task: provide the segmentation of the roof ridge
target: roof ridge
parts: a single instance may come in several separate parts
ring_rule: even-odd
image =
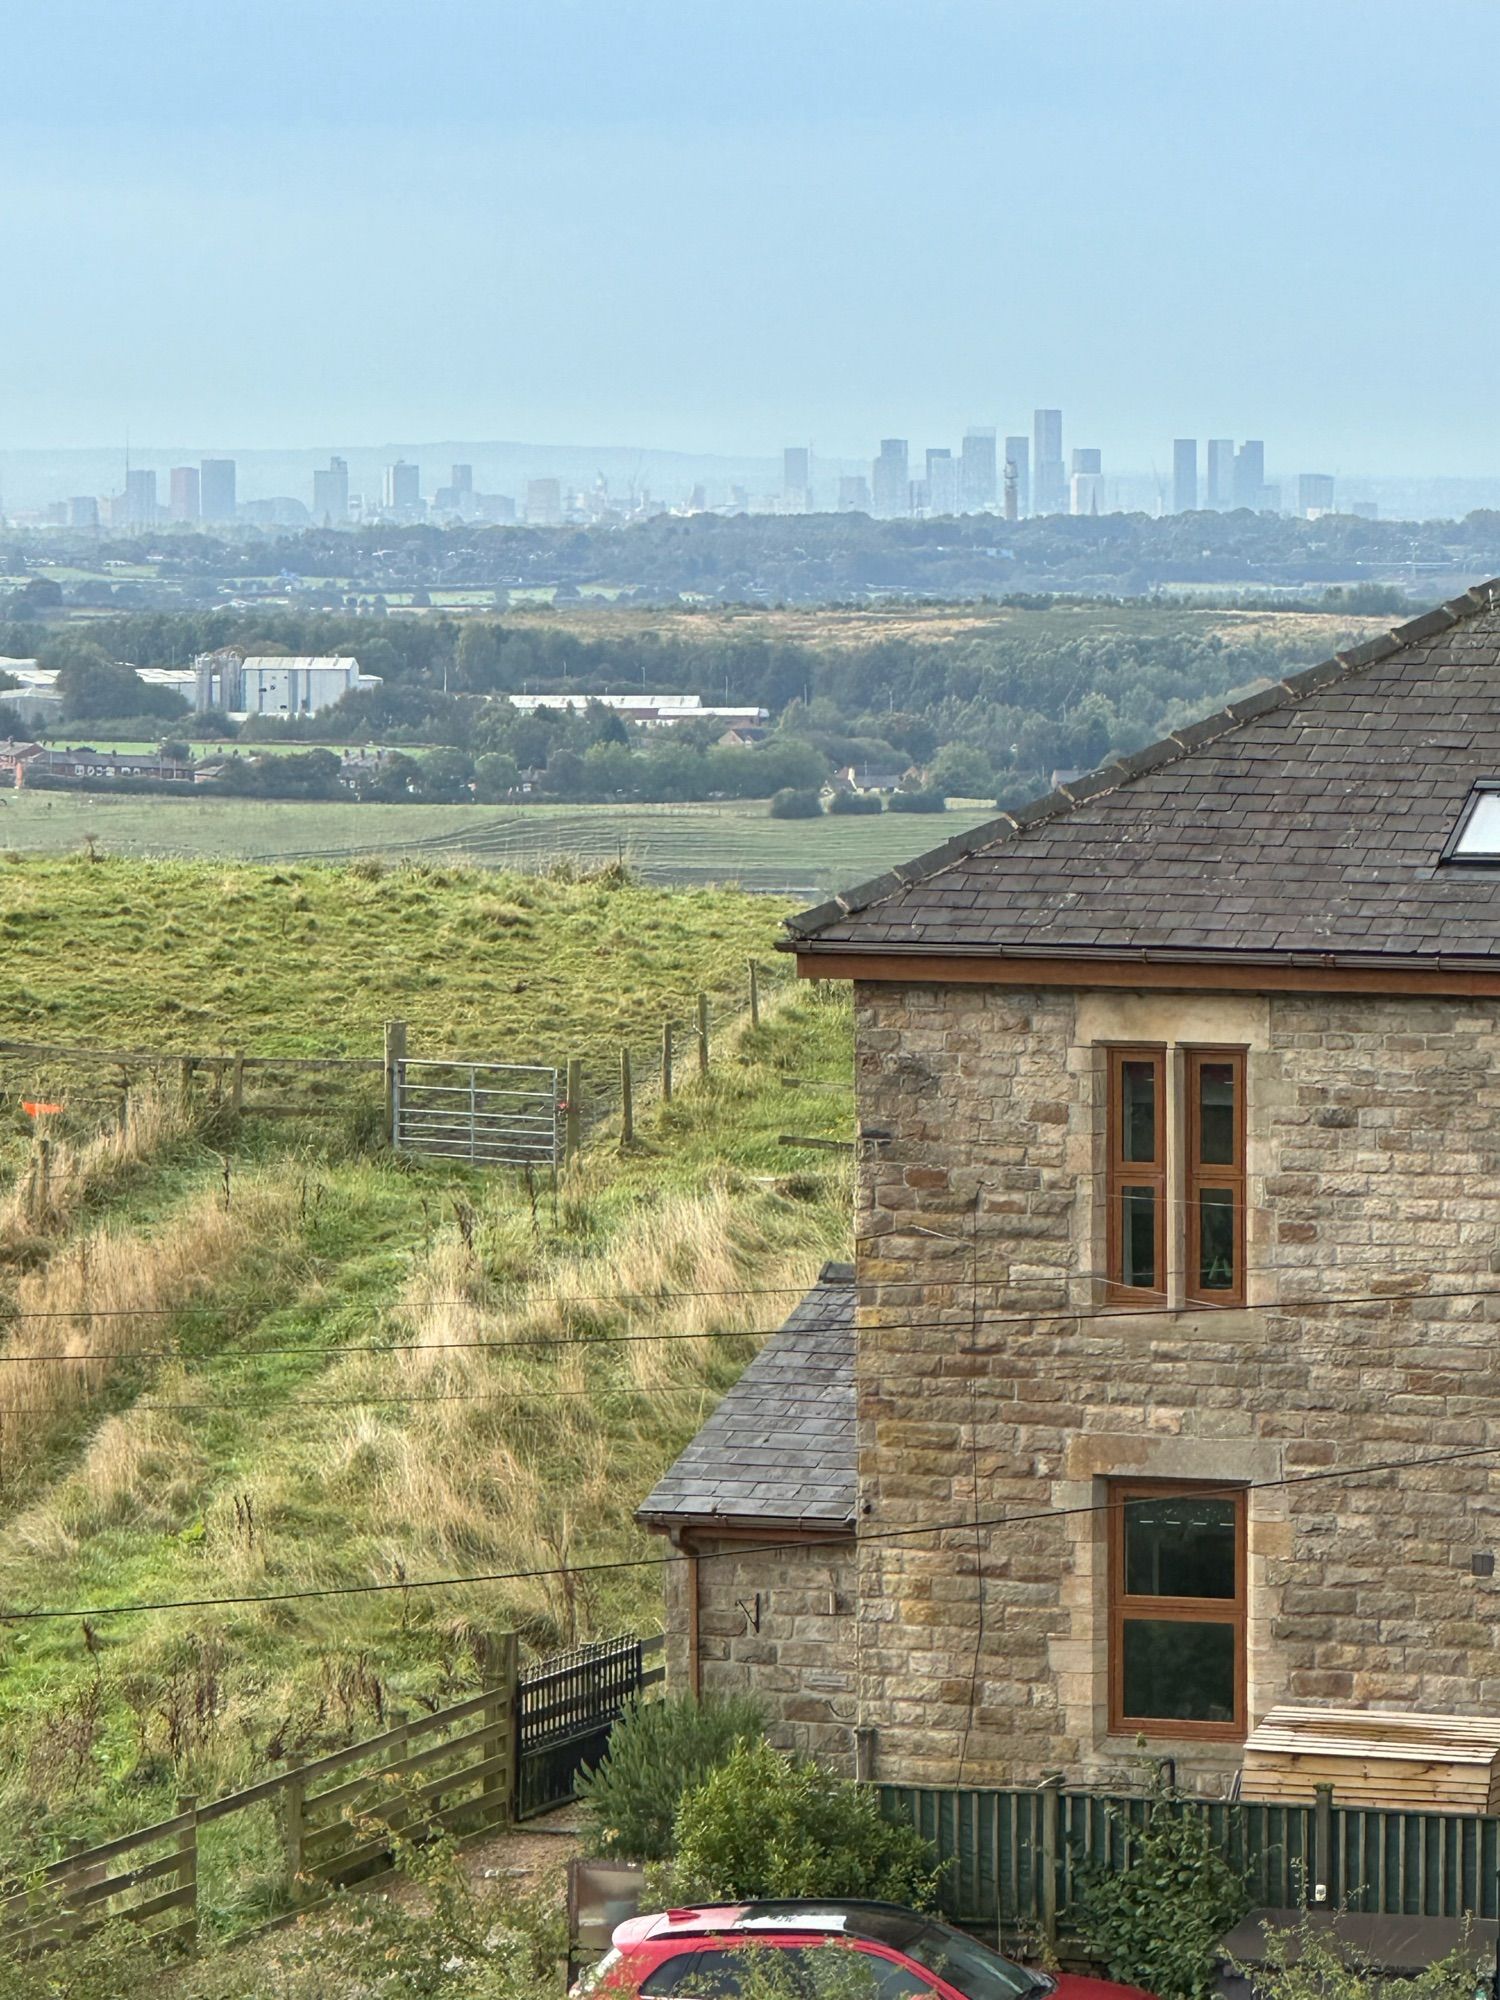
[[[1332,656],[1078,778],[1017,809],[999,811],[996,817],[824,902],[785,919],[786,939],[778,940],[779,949],[795,949],[798,942],[851,915],[858,915],[910,885],[929,880],[977,852],[1072,812],[1080,806],[1191,754],[1250,722],[1356,676],[1402,650],[1494,607],[1500,595],[1500,576],[1475,585],[1388,632]]]

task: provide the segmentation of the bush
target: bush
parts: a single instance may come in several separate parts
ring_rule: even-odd
[[[746,1696],[697,1701],[688,1695],[657,1701],[634,1701],[614,1725],[606,1751],[596,1769],[581,1773],[578,1786],[586,1851],[602,1857],[661,1862],[673,1854],[673,1821],[684,1793],[695,1790],[741,1745],[759,1740],[764,1730],[764,1711],[757,1700]]]
[[[883,1820],[873,1791],[828,1773],[810,1761],[785,1757],[764,1741],[739,1743],[722,1765],[680,1801],[675,1824],[676,1861],[672,1877],[672,1895],[688,1904],[760,1898],[860,1897],[926,1907],[934,1900],[939,1873],[933,1848],[912,1829]]]
[[[883,802],[879,793],[835,792],[829,801],[827,810],[831,815],[847,815],[878,814],[883,810]]]
[[[1250,1907],[1244,1875],[1232,1867],[1214,1841],[1206,1818],[1156,1779],[1142,1828],[1132,1827],[1124,1810],[1109,1808],[1132,1859],[1128,1867],[1119,1873],[1096,1867],[1083,1871],[1078,1919],[1081,1938],[1088,1953],[1104,1962],[1112,1979],[1146,1988],[1161,2000],[1207,2000],[1215,1987],[1213,1947]]]
[[[941,791],[928,790],[907,792],[899,791],[891,795],[886,803],[886,810],[892,813],[940,813],[946,810],[946,797]]]
[[[779,790],[772,795],[769,808],[770,816],[782,819],[802,819],[822,816],[822,806],[819,794],[816,790],[806,790],[787,787]]]
[[[1265,1956],[1261,1966],[1241,1968],[1264,2000],[1465,2000],[1490,1992],[1490,1973],[1468,1927],[1451,1951],[1410,1977],[1388,1975],[1364,1953],[1318,1924],[1305,1909],[1296,1924],[1283,1928],[1265,1926]]]

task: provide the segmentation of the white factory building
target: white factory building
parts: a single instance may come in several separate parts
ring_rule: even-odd
[[[232,648],[197,656],[183,691],[198,710],[220,709],[235,717],[312,715],[332,706],[348,692],[379,687],[381,678],[362,673],[356,656],[305,656],[243,655]]]
[[[623,720],[658,727],[669,726],[688,721],[714,721],[726,726],[760,724],[769,720],[769,711],[761,706],[705,706],[697,695],[677,694],[518,694],[505,697],[518,709],[529,714],[540,710],[581,712],[593,703],[619,713]]]

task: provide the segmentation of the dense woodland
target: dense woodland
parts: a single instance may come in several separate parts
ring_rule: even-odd
[[[815,786],[836,766],[929,772],[929,786],[953,796],[1019,799],[1036,793],[1058,767],[1085,768],[1142,745],[1254,684],[1311,663],[1304,629],[1293,621],[1223,628],[1201,615],[1128,605],[1078,618],[1040,613],[978,626],[972,635],[926,640],[897,635],[834,649],[724,631],[687,639],[650,632],[593,639],[564,627],[498,619],[385,621],[314,613],[133,614],[82,626],[0,627],[0,655],[31,647],[42,663],[59,668],[70,728],[104,735],[235,734],[227,717],[189,717],[174,691],[147,688],[128,666],[180,664],[197,652],[232,643],[260,652],[352,652],[383,686],[355,694],[308,722],[256,719],[240,726],[241,747],[272,738],[355,745],[377,742],[444,753],[386,766],[360,780],[363,795],[386,799],[504,799],[527,773],[537,795],[582,800],[766,797],[785,787]],[[599,706],[576,714],[522,714],[504,697],[524,690],[590,693],[636,689],[696,693],[706,702],[767,708],[775,725],[769,741],[751,750],[718,747],[721,725],[707,721],[664,732],[636,731]],[[341,796],[335,758],[318,761],[245,760],[229,781],[239,789]],[[21,733],[20,721],[0,715],[0,733]]]

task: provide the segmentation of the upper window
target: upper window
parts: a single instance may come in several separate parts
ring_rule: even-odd
[[[1482,780],[1473,788],[1455,831],[1441,857],[1442,862],[1500,865],[1500,780]]]
[[[1164,1050],[1113,1049],[1109,1050],[1109,1095],[1107,1184],[1109,1281],[1113,1290],[1123,1293],[1164,1293],[1166,1277],[1166,1108]]]
[[[1178,1246],[1171,1262],[1184,1264],[1184,1297],[1203,1304],[1239,1305],[1245,1298],[1245,1052],[1241,1049],[1185,1049],[1178,1078],[1186,1106],[1171,1122],[1176,1131],[1169,1144],[1166,1050],[1126,1047],[1109,1049],[1107,1157],[1107,1278],[1111,1297],[1148,1302],[1168,1294],[1168,1243]],[[1168,1224],[1180,1216],[1181,1230]]]
[[[1110,1725],[1113,1732],[1231,1737],[1243,1735],[1245,1726],[1245,1498],[1242,1492],[1113,1481],[1110,1491]]]

